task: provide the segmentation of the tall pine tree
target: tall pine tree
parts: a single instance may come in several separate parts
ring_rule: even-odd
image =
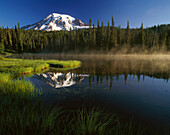
[[[145,48],[145,37],[144,33],[145,35],[143,27],[143,22],[141,25],[140,31],[141,29],[141,35],[140,39],[141,37],[141,43],[143,51]]]
[[[12,41],[10,29],[7,27],[7,43],[8,43],[7,47],[10,51],[11,50],[13,49],[12,45]]]
[[[107,50],[109,50],[110,42],[110,24],[108,20],[107,34],[106,49]]]
[[[2,53],[3,52],[5,48],[4,47],[4,43],[3,34],[3,30],[0,26],[0,53]]]
[[[127,21],[127,25],[126,34],[126,44],[129,48],[130,44],[130,34],[129,21]]]
[[[92,45],[93,47],[92,48],[93,50],[96,49],[96,34],[95,25],[93,23],[93,28],[92,41]]]
[[[14,49],[17,53],[18,50],[17,37],[16,33],[14,29],[12,29],[12,37],[13,47],[13,51]]]
[[[111,36],[110,41],[111,39],[110,43],[110,47],[108,48],[112,49],[112,47],[117,47],[117,32],[114,25],[114,20],[112,15],[112,21],[111,32]]]
[[[89,24],[89,28],[92,28],[92,19],[90,17]]]

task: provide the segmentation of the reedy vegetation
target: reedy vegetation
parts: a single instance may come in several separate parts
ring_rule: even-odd
[[[51,60],[31,60],[25,59],[27,60],[19,59],[11,59],[0,57],[0,72],[6,72],[6,73],[10,72],[11,75],[14,76],[21,74],[27,74],[29,73],[41,71],[50,67],[50,65],[57,67],[69,68],[70,67],[77,67],[81,65],[81,62],[79,61],[71,61],[73,60],[67,61]]]

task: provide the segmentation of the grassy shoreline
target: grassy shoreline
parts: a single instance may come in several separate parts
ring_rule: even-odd
[[[7,135],[28,135],[32,134],[37,135],[45,135],[49,134],[54,135],[144,135],[148,134],[149,135],[153,134],[162,135],[169,135],[169,129],[162,130],[152,131],[143,127],[138,126],[132,121],[126,122],[122,122],[117,115],[113,113],[109,113],[101,108],[96,107],[87,109],[88,108],[83,108],[79,110],[65,110],[56,105],[57,106],[44,105],[44,104],[41,98],[43,94],[41,90],[36,89],[32,83],[28,81],[13,80],[13,77],[18,74],[24,74],[39,71],[53,63],[56,67],[59,63],[61,68],[66,66],[71,67],[82,63],[75,61],[68,61],[40,60],[31,60],[13,59],[9,59],[0,57],[0,116],[0,134]]]
[[[67,61],[51,60],[39,60],[19,59],[14,59],[4,58],[0,56],[0,72],[13,74],[16,75],[23,75],[44,70],[50,67],[50,66],[54,67],[63,68],[71,68],[77,67],[81,65],[81,62],[79,61],[71,61],[73,60]]]

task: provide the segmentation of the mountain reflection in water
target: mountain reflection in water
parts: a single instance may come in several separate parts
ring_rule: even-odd
[[[90,76],[88,75],[79,74],[69,73],[71,72],[66,73],[62,73],[60,72],[56,73],[48,72],[49,73],[35,74],[33,77],[37,79],[41,80],[46,83],[50,85],[55,88],[59,88],[68,87],[73,85],[77,83],[75,82],[81,82],[84,78]]]
[[[147,59],[137,58],[132,59],[124,58],[91,58],[85,57],[87,58],[76,57],[82,61],[82,66],[78,68],[74,69],[65,70],[57,69],[50,68],[48,72],[42,74],[34,75],[34,77],[25,78],[26,80],[30,80],[36,87],[42,89],[44,93],[43,100],[46,104],[54,105],[56,104],[66,109],[71,110],[77,110],[84,106],[87,108],[92,106],[93,107],[99,106],[104,109],[115,113],[126,119],[133,117],[135,120],[140,121],[145,124],[151,125],[155,124],[162,125],[166,124],[170,125],[170,85],[169,81],[170,77],[170,58],[164,59],[156,59],[152,57]],[[76,59],[74,58],[70,58],[62,57],[56,59]]]

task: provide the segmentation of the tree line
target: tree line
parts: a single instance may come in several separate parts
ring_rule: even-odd
[[[112,17],[111,25],[109,21],[105,27],[102,20],[101,24],[98,20],[96,27],[93,23],[93,26],[91,18],[89,21],[89,29],[82,29],[74,30],[70,29],[70,31],[65,30],[57,31],[51,31],[23,30],[20,28],[20,24],[11,29],[2,27],[0,27],[0,52],[7,51],[19,53],[26,52],[67,52],[71,51],[76,52],[103,51],[105,52],[114,50],[119,50],[122,48],[137,48],[143,51],[158,51],[163,49],[169,51],[170,49],[170,25],[160,25],[149,28],[143,28],[143,22],[140,28],[133,29],[135,28],[130,29],[129,22],[127,20],[127,28],[121,28],[121,26],[115,27],[114,18]]]

